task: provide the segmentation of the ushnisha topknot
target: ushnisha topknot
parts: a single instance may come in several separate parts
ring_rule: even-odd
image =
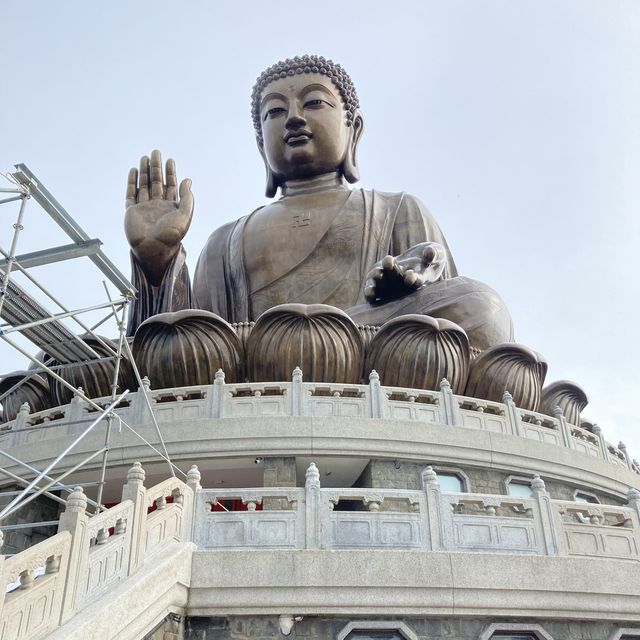
[[[263,89],[271,82],[283,77],[306,73],[319,73],[330,78],[340,93],[346,114],[347,126],[351,126],[355,112],[360,106],[356,90],[350,77],[340,65],[321,56],[311,55],[304,55],[280,61],[265,70],[257,79],[252,91],[251,106],[253,124],[258,139],[262,142],[262,136],[260,112],[260,99]]]

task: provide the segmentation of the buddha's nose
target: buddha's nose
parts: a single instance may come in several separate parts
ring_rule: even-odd
[[[289,110],[287,119],[285,123],[285,127],[289,130],[294,130],[303,127],[306,123],[301,111],[297,106],[292,105]]]

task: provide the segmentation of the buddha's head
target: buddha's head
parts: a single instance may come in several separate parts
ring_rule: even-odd
[[[252,93],[252,115],[258,146],[264,161],[267,174],[266,195],[271,198],[276,194],[278,187],[288,180],[307,178],[338,171],[351,184],[359,179],[356,160],[357,146],[363,130],[363,121],[355,88],[350,78],[340,66],[319,56],[306,55],[276,63],[263,72],[257,80]]]

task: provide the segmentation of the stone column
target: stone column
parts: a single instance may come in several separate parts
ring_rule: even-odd
[[[383,395],[379,375],[374,368],[370,373],[369,380],[370,418],[383,418],[385,414],[384,415]]]
[[[210,394],[210,414],[213,419],[221,419],[224,415],[224,405],[225,383],[225,375],[222,369],[218,369],[215,375],[214,385],[208,388],[208,394]]]
[[[140,424],[151,418],[148,414],[148,408],[146,398],[148,395],[150,403],[152,402],[150,394],[151,387],[151,383],[148,377],[146,376],[142,378],[142,385],[135,394],[133,394],[131,407],[134,424]]]
[[[436,473],[430,465],[424,471],[422,475],[422,482],[426,497],[429,540],[430,544],[429,549],[434,551],[443,550],[450,546],[446,544],[443,527],[441,508],[441,493],[439,484]]]
[[[593,424],[592,433],[597,437],[600,444],[600,451],[603,458],[608,461],[609,455],[606,443],[603,435],[602,434],[602,430],[600,426],[596,424]]]
[[[301,368],[296,367],[292,374],[291,399],[292,404],[291,407],[291,415],[295,417],[305,415],[304,398],[303,375]]]
[[[312,462],[306,471],[305,482],[305,549],[315,549],[320,548],[321,544],[320,536],[321,526],[320,501],[320,475],[315,463]]]
[[[628,491],[627,496],[628,502],[628,506],[633,509],[634,517],[634,528],[640,536],[640,491],[632,487]]]
[[[560,555],[559,542],[558,538],[562,531],[557,527],[559,514],[556,514],[549,495],[546,491],[546,487],[544,482],[539,475],[535,475],[531,483],[533,494],[536,501],[538,518],[546,555],[553,556]]]
[[[192,465],[187,474],[186,481],[187,486],[190,491],[190,496],[186,496],[183,505],[184,512],[183,513],[184,522],[183,531],[183,539],[193,541],[193,529],[195,522],[195,510],[198,503],[196,497],[198,491],[202,488],[200,483],[201,475],[196,465]]]
[[[443,378],[440,384],[440,409],[441,421],[445,424],[451,426],[457,426],[459,422],[457,415],[457,408],[453,393],[449,381]]]
[[[5,559],[3,554],[1,553],[4,540],[4,535],[2,531],[0,531],[0,584],[5,585],[6,583],[4,579],[4,563]],[[1,616],[4,603],[5,595],[5,590],[4,588],[0,590],[0,618]]]
[[[14,425],[16,430],[24,428],[28,425],[28,420],[30,413],[30,405],[26,402],[21,405],[17,416]]]
[[[76,421],[81,419],[85,416],[85,412],[88,405],[79,395],[74,395],[70,402],[68,409],[65,413],[65,417],[67,421]],[[78,392],[83,394],[84,392],[82,387],[78,387]]]
[[[633,464],[631,459],[628,453],[626,445],[622,442],[619,442],[618,447],[618,448],[623,454],[625,458],[628,468],[633,471]]]
[[[572,439],[569,427],[563,413],[562,409],[557,405],[553,410],[553,416],[559,421],[561,434],[564,446],[568,448],[574,448]]]
[[[146,490],[144,486],[145,474],[140,462],[135,462],[129,470],[127,474],[127,483],[123,486],[122,495],[122,500],[131,500],[133,504],[132,520],[129,526],[131,533],[131,546],[129,558],[128,575],[133,574],[142,565],[144,560],[147,510],[146,499]]]
[[[69,531],[72,536],[69,552],[67,577],[62,598],[60,625],[62,625],[75,614],[80,590],[86,578],[86,568],[90,541],[87,535],[87,529],[89,518],[86,512],[87,500],[81,487],[76,487],[72,493],[68,496],[66,509],[60,516],[58,531]]]
[[[524,429],[523,428],[520,414],[514,402],[511,394],[507,390],[503,395],[503,402],[506,407],[506,416],[511,426],[512,434],[521,437],[525,437]]]

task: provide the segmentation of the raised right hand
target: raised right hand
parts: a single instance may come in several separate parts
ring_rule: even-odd
[[[177,253],[191,223],[194,205],[190,179],[183,179],[178,188],[174,161],[170,158],[166,163],[166,183],[163,177],[162,162],[160,152],[154,149],[150,158],[144,155],[140,161],[140,170],[132,168],[129,173],[126,199],[125,232],[132,250],[151,284],[156,286],[160,284],[168,265]]]

